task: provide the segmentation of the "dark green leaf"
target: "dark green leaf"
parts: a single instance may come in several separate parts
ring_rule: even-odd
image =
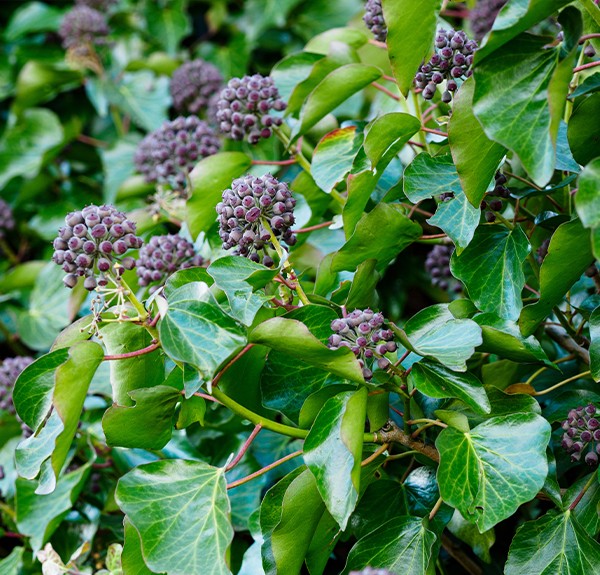
[[[451,155],[433,156],[427,153],[421,153],[405,168],[403,183],[404,194],[414,203],[446,193],[460,194],[462,190],[458,174]]]
[[[598,156],[598,149],[600,145],[600,93],[594,93],[589,96],[584,98],[582,102],[575,108],[569,120],[567,134],[570,147],[576,161],[580,164],[584,165],[589,163],[593,159]]]
[[[578,181],[578,190],[575,197],[576,201],[576,209],[583,225],[587,228],[596,228],[600,227],[600,195],[598,192],[598,183],[600,180],[600,157],[589,163],[580,174]]]
[[[443,202],[438,205],[435,215],[427,220],[430,224],[440,228],[452,239],[456,246],[456,251],[460,254],[463,249],[467,247],[473,238],[476,229],[479,223],[481,212],[479,208],[472,205],[462,192],[455,194],[454,198]]]
[[[151,38],[159,42],[169,55],[176,56],[179,43],[191,30],[191,24],[186,13],[187,4],[187,0],[173,0],[166,5],[163,5],[151,2],[146,4],[144,13],[146,20],[146,28]]]
[[[122,563],[123,573],[130,575],[152,575],[153,572],[149,570],[144,561],[141,549],[141,542],[139,534],[128,519],[124,518],[124,536],[125,540],[122,553]]]
[[[456,537],[460,540],[464,542],[472,548],[476,555],[486,563],[492,563],[492,558],[490,554],[490,549],[494,544],[496,540],[495,533],[493,529],[480,533],[476,526],[464,519],[458,510],[455,510],[453,517],[447,526],[448,530]]]
[[[16,106],[20,108],[28,108],[40,103],[50,101],[59,93],[73,89],[81,85],[83,81],[83,77],[80,71],[73,69],[62,64],[34,61],[28,61],[20,71],[16,81],[15,92]]]

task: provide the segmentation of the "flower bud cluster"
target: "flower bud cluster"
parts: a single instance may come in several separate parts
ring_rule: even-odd
[[[4,237],[6,232],[11,230],[15,228],[15,223],[12,211],[10,207],[4,200],[0,198],[0,238]]]
[[[180,112],[191,114],[198,114],[206,111],[211,97],[222,89],[223,79],[218,69],[211,64],[201,59],[197,59],[185,63],[175,70],[172,76],[170,87],[174,108]]]
[[[446,89],[442,95],[442,102],[449,103],[452,99],[452,93],[458,89],[457,80],[466,78],[473,74],[471,68],[473,60],[473,55],[478,46],[474,40],[469,40],[464,31],[447,30],[440,28],[437,32],[435,40],[435,52],[427,63],[421,65],[415,77],[416,86],[423,89],[422,94],[426,100],[430,100],[434,97],[438,85],[446,81]]]
[[[256,262],[260,261],[259,251],[263,251],[262,263],[269,268],[274,265],[273,259],[268,255],[266,249],[273,246],[269,230],[264,225],[265,221],[277,239],[285,241],[289,246],[293,246],[297,240],[291,229],[295,221],[293,212],[296,203],[286,183],[279,181],[269,173],[261,177],[249,175],[234,180],[230,189],[226,189],[222,195],[222,201],[216,207],[220,229],[219,234],[223,242],[223,249],[230,249],[237,246],[235,253],[246,257]]]
[[[195,116],[185,117],[181,116],[172,121],[167,121],[157,130],[147,135],[140,143],[136,151],[134,158],[136,169],[145,176],[146,181],[169,186],[174,190],[181,191],[186,188],[188,174],[200,159],[217,153],[220,148],[220,141],[211,127],[204,121]]]
[[[386,42],[387,36],[387,27],[384,20],[381,2],[381,0],[367,0],[365,7],[365,12],[363,19],[366,25],[372,33],[377,41]]]
[[[108,25],[104,16],[102,13],[86,5],[76,5],[64,16],[59,30],[59,34],[63,40],[62,44],[64,48],[69,48],[89,44],[95,44],[97,45],[106,44],[106,37],[109,33]]]
[[[394,332],[390,329],[386,329],[384,325],[385,321],[383,314],[374,312],[368,308],[364,310],[356,309],[343,318],[332,320],[331,327],[334,333],[329,337],[328,347],[332,349],[338,349],[342,347],[349,347],[358,359],[365,380],[371,379],[373,375],[372,369],[375,361],[380,369],[384,369],[391,363],[384,357],[386,353],[397,351],[397,345],[394,341]]]
[[[150,289],[151,294],[166,282],[167,278],[176,271],[204,264],[204,258],[197,254],[192,243],[177,234],[169,234],[160,236],[153,236],[140,250],[136,265],[136,270],[139,286],[147,286],[154,283]]]
[[[588,465],[593,466],[598,464],[600,451],[600,411],[591,403],[584,407],[580,407],[570,410],[567,418],[561,425],[564,432],[562,439],[562,446],[571,456],[571,461],[579,461],[589,445],[589,450],[585,455],[584,460]]]
[[[490,209],[485,214],[486,221],[490,223],[494,222],[496,218],[494,212],[499,212],[503,210],[504,204],[502,200],[510,197],[510,191],[505,185],[507,181],[506,176],[498,170],[495,175],[495,185],[494,189],[486,194],[486,199],[481,202],[480,208],[483,210]]]
[[[430,276],[432,285],[437,287],[442,290],[447,291],[460,292],[462,289],[462,284],[452,276],[449,265],[451,256],[454,250],[454,245],[435,245],[427,256],[425,262],[425,270]]]
[[[479,0],[474,8],[469,12],[469,18],[474,37],[479,42],[492,28],[496,18],[502,7],[506,4],[508,0]]]
[[[106,275],[117,262],[125,269],[133,269],[136,261],[131,257],[123,257],[129,249],[139,249],[142,245],[142,239],[135,235],[136,225],[112,205],[95,206],[90,204],[82,210],[69,213],[65,219],[65,225],[59,229],[58,237],[53,241],[54,253],[51,259],[68,273],[63,280],[67,287],[72,288],[76,285],[79,277],[84,277],[84,287],[88,290],[94,290],[98,285],[105,286],[108,282]],[[116,273],[123,273],[120,266]]]
[[[12,400],[13,388],[16,381],[21,372],[35,360],[31,357],[23,356],[5,358],[0,365],[0,409],[14,415],[16,414],[15,408]]]
[[[271,78],[256,74],[239,78],[234,78],[229,81],[226,88],[222,90],[218,103],[217,118],[220,123],[220,130],[235,140],[247,139],[250,144],[256,144],[262,138],[269,138],[272,134],[272,128],[282,124],[282,118],[270,114],[271,110],[280,111],[285,110],[286,104],[279,96],[279,92]]]

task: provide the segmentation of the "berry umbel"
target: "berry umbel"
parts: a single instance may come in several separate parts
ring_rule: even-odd
[[[431,279],[431,284],[445,291],[461,292],[462,288],[462,284],[452,276],[449,265],[451,256],[454,250],[454,245],[435,245],[427,256],[425,262],[425,269]]]
[[[109,29],[105,18],[103,14],[97,10],[85,5],[77,5],[64,16],[59,30],[59,34],[63,40],[62,44],[64,48],[70,48],[88,45],[97,45],[106,44],[106,37],[109,33]]]
[[[364,310],[356,309],[344,317],[332,321],[331,328],[334,333],[329,337],[328,348],[337,349],[344,347],[350,348],[358,359],[365,380],[370,380],[373,375],[372,369],[376,361],[380,369],[385,369],[390,363],[388,359],[383,356],[389,352],[397,351],[397,345],[394,341],[394,334],[392,330],[385,327],[385,320],[383,314],[374,312],[368,308]]]
[[[153,236],[140,250],[136,268],[139,286],[151,286],[149,291],[152,293],[166,282],[167,278],[176,271],[204,264],[204,258],[197,254],[192,243],[177,234],[170,234],[159,236]]]
[[[201,59],[197,59],[181,65],[172,75],[170,87],[174,108],[180,112],[198,115],[207,111],[211,98],[222,89],[223,79],[218,69],[211,64]]]
[[[562,439],[562,446],[571,456],[571,461],[578,461],[584,456],[584,460],[588,465],[593,466],[598,465],[600,450],[600,411],[591,403],[584,407],[580,407],[570,410],[567,418],[561,425],[564,432]],[[589,451],[584,455],[584,454],[589,445]]]
[[[220,227],[219,234],[226,250],[236,247],[235,253],[247,257],[256,262],[260,261],[260,255],[262,251],[262,263],[270,268],[274,263],[266,248],[273,248],[270,232],[265,223],[270,227],[275,237],[284,241],[290,246],[296,244],[296,236],[292,233],[291,228],[295,221],[293,212],[296,202],[286,184],[279,181],[270,174],[259,177],[250,175],[234,180],[230,189],[226,189],[222,195],[222,201],[216,207]]]
[[[69,213],[65,219],[65,226],[60,227],[58,237],[53,241],[54,253],[51,259],[68,273],[63,280],[67,287],[72,288],[76,285],[79,277],[84,277],[84,287],[88,290],[93,290],[98,286],[105,286],[108,282],[107,275],[113,271],[119,276],[124,269],[134,269],[136,259],[124,255],[131,249],[139,249],[142,245],[142,239],[135,235],[136,224],[127,219],[126,215],[111,205],[98,206],[90,205],[81,210]]]
[[[387,36],[387,27],[384,20],[381,2],[381,0],[367,0],[365,7],[365,13],[363,17],[363,20],[377,41],[386,42]]]
[[[21,372],[35,360],[31,357],[23,356],[5,358],[0,364],[0,409],[14,415],[16,414],[15,408],[12,400],[13,388],[16,381]]]
[[[429,100],[433,98],[439,85],[446,81],[446,88],[442,94],[442,102],[449,103],[452,99],[452,93],[458,89],[458,81],[466,79],[472,74],[471,66],[473,61],[473,55],[477,47],[477,42],[468,39],[464,31],[447,30],[440,28],[437,32],[435,40],[435,52],[427,63],[421,65],[415,77],[415,85],[422,90],[423,99]]]
[[[12,210],[8,204],[4,200],[0,198],[0,238],[5,237],[7,231],[13,230],[15,226],[15,222]]]
[[[389,570],[382,568],[365,567],[365,568],[359,571],[351,571],[348,575],[396,575]]]
[[[271,77],[266,77],[257,74],[240,78],[234,78],[229,81],[226,88],[222,90],[218,103],[217,118],[220,123],[220,130],[234,140],[241,140],[245,139],[251,144],[256,144],[262,138],[269,138],[272,134],[272,128],[281,125],[283,120],[279,117],[271,115],[271,111],[283,111],[286,107],[285,102],[280,98],[278,90]]]
[[[220,148],[220,141],[211,127],[204,121],[195,116],[185,117],[181,116],[172,121],[167,121],[157,130],[147,135],[140,143],[136,151],[134,159],[137,170],[144,175],[147,182],[167,186],[176,191],[186,190],[188,175],[200,159],[217,153]]]

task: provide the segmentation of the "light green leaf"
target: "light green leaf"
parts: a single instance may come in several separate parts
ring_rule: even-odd
[[[155,572],[150,571],[144,561],[141,548],[141,540],[139,534],[136,529],[131,523],[127,517],[124,518],[124,538],[125,538],[122,555],[122,563],[123,573],[127,573],[127,575],[151,575]]]
[[[163,5],[152,2],[146,3],[144,13],[146,21],[146,28],[150,37],[159,42],[169,55],[176,56],[180,41],[191,31],[191,25],[187,12],[187,0],[171,0],[168,4]]]
[[[21,69],[16,81],[15,92],[16,99],[15,104],[18,108],[28,108],[40,103],[50,101],[59,93],[70,90],[81,85],[84,78],[81,71],[72,69],[63,63],[45,62],[30,60]]]
[[[473,375],[469,373],[459,373],[452,371],[440,364],[427,360],[423,360],[413,365],[409,377],[409,382],[422,393],[430,397],[439,398],[446,398],[451,397],[459,399],[480,413],[489,413],[491,409],[490,403],[481,382]]]
[[[304,52],[328,55],[332,42],[340,42],[348,45],[355,49],[358,49],[367,43],[369,39],[367,33],[355,28],[345,27],[347,28],[333,28],[322,33],[310,39],[304,48]]]
[[[411,0],[382,0],[383,15],[388,29],[387,42],[388,52],[394,76],[402,93],[406,96],[413,83],[414,77],[418,68],[433,50],[433,41],[436,29],[438,13],[442,4],[441,0],[422,0],[418,2]]]
[[[521,294],[525,281],[522,265],[531,249],[529,242],[522,229],[518,227],[510,231],[505,228],[499,229],[495,226],[483,226],[478,228],[473,239],[469,245],[460,255],[455,252],[451,259],[451,270],[453,275],[465,284],[472,300],[480,310],[495,313],[503,319],[516,320],[522,308]]]
[[[441,228],[453,241],[456,246],[457,253],[460,254],[463,249],[467,247],[473,238],[480,219],[481,213],[480,209],[472,205],[462,191],[454,196],[454,198],[440,203],[433,217],[427,220],[430,224]]]
[[[364,424],[366,415],[367,391],[364,387],[355,392],[343,392],[329,399],[319,413],[304,443],[304,461],[315,477],[318,489],[327,508],[342,530],[346,528],[347,522],[357,503],[360,487],[361,457],[362,453]]]
[[[519,321],[520,328],[524,336],[532,334],[540,323],[550,314],[553,307],[561,302],[567,292],[594,260],[589,239],[590,231],[584,228],[579,220],[573,220],[560,225],[552,236],[547,253],[540,269],[540,290],[541,296],[538,301],[525,307],[522,311]]]
[[[202,426],[204,423],[204,418],[206,410],[206,401],[201,397],[193,396],[186,399],[182,399],[181,410],[180,410],[176,425],[177,429],[183,429],[194,423],[199,422]]]
[[[540,574],[567,575],[578,573],[596,575],[600,573],[600,565],[598,561],[600,554],[600,545],[585,532],[571,512],[568,510],[560,515],[550,512],[536,520],[527,522],[519,528],[511,545],[505,569],[506,575],[536,575]]]
[[[579,177],[578,182],[578,190],[575,199],[577,212],[584,227],[589,228],[596,228],[600,227],[600,195],[599,191],[600,173],[600,157],[593,160],[584,168]]]
[[[386,522],[357,542],[350,551],[345,568],[342,575],[348,575],[350,571],[363,569],[367,567],[381,568],[407,575],[422,575],[426,572],[432,553],[432,549],[436,539],[436,535],[424,526],[423,520],[417,517],[404,516],[400,518],[395,518]]]
[[[449,427],[443,430],[437,438],[436,445],[440,454],[440,463],[437,474],[441,497],[449,504],[457,508],[466,519],[477,524],[480,532],[484,532],[513,514],[520,505],[534,498],[544,484],[548,469],[545,449],[550,438],[551,429],[547,421],[536,414],[521,413],[498,417],[494,417],[480,424],[467,433]]]
[[[230,508],[223,469],[213,467],[201,461],[163,460],[139,466],[120,478],[115,495],[118,504],[140,535],[144,560],[150,569],[155,572],[165,571],[170,575],[188,575],[192,573],[202,573],[208,575],[231,575],[226,559],[227,549],[233,537],[233,530],[229,521]]]
[[[595,381],[600,381],[600,307],[597,307],[592,313],[589,320],[589,326],[591,343],[589,348],[590,356],[590,366],[591,374]]]
[[[3,33],[4,39],[9,42],[13,42],[22,36],[31,33],[42,31],[52,31],[57,32],[59,28],[64,14],[63,10],[41,2],[29,2],[21,5],[18,9],[14,11]]]
[[[13,548],[13,549],[9,555],[0,561],[0,572],[3,575],[19,575],[20,571],[21,571],[23,554],[25,550],[25,546],[18,546]]]

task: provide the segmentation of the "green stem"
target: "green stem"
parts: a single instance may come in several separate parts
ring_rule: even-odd
[[[562,311],[558,306],[554,306],[553,311],[562,326],[568,333],[572,338],[577,336],[575,329],[571,325],[566,317]]]
[[[120,115],[118,110],[116,106],[111,104],[110,107],[110,111],[117,133],[119,137],[123,137],[125,135],[125,131],[123,123]]]
[[[588,370],[589,371],[582,372],[576,375],[566,379],[544,390],[537,392],[532,395],[537,396],[546,394],[559,388],[568,383],[589,375],[592,373]]]
[[[411,431],[410,430],[410,424],[408,423],[410,419],[410,397],[403,397],[404,412],[403,419],[403,429],[405,434],[410,435]]]

